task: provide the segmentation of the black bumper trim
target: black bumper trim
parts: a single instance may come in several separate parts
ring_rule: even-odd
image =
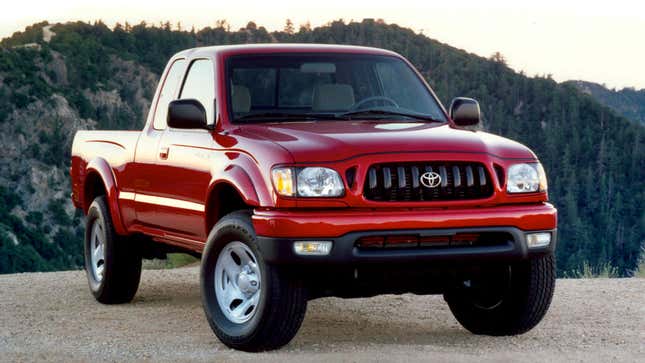
[[[499,260],[522,260],[534,255],[542,255],[554,251],[557,241],[557,229],[549,230],[524,231],[514,227],[482,227],[476,228],[401,230],[352,232],[336,238],[281,238],[258,236],[256,240],[261,253],[265,261],[274,264],[331,264],[366,263],[395,263],[437,261],[476,261]],[[483,232],[503,232],[511,235],[512,239],[503,244],[491,246],[476,246],[434,247],[426,248],[420,247],[412,248],[367,250],[356,248],[355,243],[360,237],[375,236],[409,235],[430,236],[438,236],[453,235],[459,233],[481,233]],[[332,241],[333,245],[329,255],[321,256],[307,256],[295,254],[292,243],[297,241]],[[552,237],[550,245],[542,248],[528,249],[526,241],[526,233],[551,232]]]

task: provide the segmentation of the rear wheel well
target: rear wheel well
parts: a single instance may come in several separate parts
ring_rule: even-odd
[[[84,203],[84,209],[87,214],[90,205],[94,200],[97,196],[108,195],[103,181],[101,177],[98,173],[94,172],[90,172],[86,177],[84,185],[84,193],[83,197]]]
[[[227,183],[223,183],[216,186],[211,192],[207,200],[206,207],[206,232],[209,233],[215,224],[224,216],[232,212],[240,210],[252,209],[253,207],[247,204],[244,199],[235,187]]]

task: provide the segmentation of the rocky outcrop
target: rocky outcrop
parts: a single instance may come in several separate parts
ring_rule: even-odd
[[[95,89],[76,90],[71,88],[65,56],[57,51],[49,50],[49,56],[34,58],[38,77],[53,91],[46,97],[40,97],[22,107],[14,105],[5,116],[4,122],[0,122],[0,141],[3,146],[3,152],[0,156],[0,185],[19,197],[20,201],[8,212],[24,223],[22,227],[0,220],[0,230],[3,240],[16,246],[34,244],[27,238],[44,238],[45,245],[61,243],[61,238],[73,238],[78,240],[66,242],[80,246],[82,222],[70,199],[69,171],[70,151],[73,138],[77,130],[105,128],[139,129],[143,123],[158,76],[141,65],[115,57],[111,58],[112,76]],[[82,117],[79,108],[79,101],[90,107],[89,117]],[[4,86],[3,80],[11,75],[0,72],[0,93]],[[22,92],[28,95],[31,91],[30,86],[24,86]],[[43,256],[44,260],[59,258],[55,256]],[[16,233],[15,228],[30,230]],[[80,254],[83,250],[78,248],[76,253]],[[62,248],[52,249],[62,252]]]

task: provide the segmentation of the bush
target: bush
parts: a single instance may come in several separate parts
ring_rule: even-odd
[[[70,226],[72,222],[71,219],[63,207],[63,200],[52,200],[48,206],[48,211],[50,217],[54,223],[60,226]]]

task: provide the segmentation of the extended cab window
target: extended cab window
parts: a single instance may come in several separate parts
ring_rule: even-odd
[[[278,54],[274,55],[253,55],[235,56],[228,59],[226,66],[228,78],[228,97],[234,122],[320,120],[350,120],[363,117],[371,119],[424,120],[445,122],[446,118],[437,101],[411,67],[402,60],[393,56],[354,54]]]
[[[153,122],[153,126],[155,129],[162,130],[166,128],[167,120],[168,105],[176,97],[181,78],[185,70],[186,62],[184,59],[180,59],[173,62],[164,81],[159,95],[154,117]]]
[[[201,102],[206,111],[208,124],[214,123],[215,81],[213,65],[211,61],[207,59],[198,59],[192,63],[189,70],[183,86],[180,98],[183,99],[195,99]]]

